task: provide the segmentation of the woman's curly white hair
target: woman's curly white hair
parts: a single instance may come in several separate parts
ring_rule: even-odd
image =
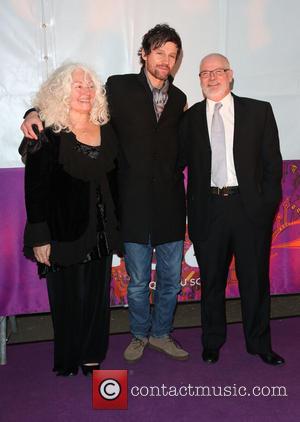
[[[90,121],[97,125],[103,125],[109,121],[109,113],[105,89],[102,83],[97,76],[95,72],[86,66],[78,63],[65,64],[56,69],[42,85],[40,89],[37,93],[33,101],[33,106],[39,111],[39,115],[42,121],[44,121],[46,127],[51,126],[56,133],[65,130],[70,131],[69,113],[70,109],[69,106],[72,81],[72,74],[75,70],[79,69],[83,70],[85,74],[90,76],[95,87],[95,99],[90,114]]]

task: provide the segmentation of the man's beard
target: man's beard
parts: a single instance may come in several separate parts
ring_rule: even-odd
[[[156,68],[155,67],[154,72],[152,70],[148,69],[149,73],[157,79],[164,81],[167,80],[170,74],[170,70],[169,68],[165,68],[168,69],[167,73],[163,72],[165,73],[162,74],[159,68]]]

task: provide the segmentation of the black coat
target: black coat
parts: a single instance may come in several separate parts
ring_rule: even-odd
[[[178,135],[179,123],[186,101],[186,95],[170,82],[168,94],[168,101],[160,118],[157,122],[153,104],[153,97],[143,70],[139,74],[117,75],[109,78],[106,85],[111,117],[111,122],[116,132],[120,146],[119,169],[119,186],[121,226],[124,241],[139,243],[147,243],[150,235],[152,245],[184,239],[185,231],[185,197],[182,171],[178,168],[178,161],[179,139]]]
[[[27,141],[23,142],[28,149],[25,172],[25,199],[27,215],[27,222],[24,234],[24,252],[27,257],[33,258],[32,247],[51,243],[51,262],[61,265],[71,265],[83,261],[97,244],[97,232],[99,223],[97,219],[97,199],[100,192],[105,214],[103,222],[110,250],[120,250],[120,239],[117,215],[115,207],[116,185],[116,167],[117,145],[114,132],[109,123],[101,127],[101,144],[99,156],[93,159],[77,150],[84,144],[78,145],[74,134],[62,132],[55,134],[51,128],[46,128],[44,132],[40,133],[38,142],[34,141],[31,151]]]
[[[254,224],[261,225],[271,224],[281,197],[282,158],[280,154],[278,132],[271,105],[266,102],[234,96],[234,113],[235,117],[233,151],[236,174],[242,200],[247,214]],[[181,125],[181,149],[182,164],[188,164],[188,216],[189,236],[193,242],[205,239],[208,232],[209,223],[208,206],[210,198],[211,174],[211,151],[206,114],[206,100],[194,105],[186,112]]]

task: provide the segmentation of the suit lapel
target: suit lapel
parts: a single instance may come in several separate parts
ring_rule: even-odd
[[[242,147],[243,149],[243,140],[246,139],[247,135],[245,132],[245,117],[246,117],[244,112],[242,103],[240,98],[233,94],[232,94],[234,101],[234,129],[233,146],[233,150],[235,166],[237,165],[237,161],[236,158],[240,153]]]
[[[245,138],[244,127],[245,127],[244,122],[245,117],[243,108],[243,104],[241,102],[240,98],[233,94],[232,94],[234,101],[234,131],[233,148],[234,152],[239,150],[239,148],[243,146],[241,140]],[[199,130],[201,134],[204,138],[204,142],[211,151],[211,148],[207,123],[206,108],[206,100],[199,103],[199,112],[200,116],[199,123]]]
[[[206,100],[203,100],[203,101],[199,103],[199,113],[200,117],[199,122],[199,129],[200,137],[203,138],[204,145],[209,151],[211,154],[211,148],[209,136],[207,121],[206,104]]]

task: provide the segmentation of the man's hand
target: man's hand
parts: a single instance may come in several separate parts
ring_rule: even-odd
[[[36,124],[39,130],[39,131],[43,131],[43,127],[42,122],[39,117],[37,112],[35,111],[31,111],[26,117],[20,128],[24,135],[24,136],[28,138],[38,140],[37,136],[32,128],[32,125]]]
[[[48,266],[50,266],[51,265],[49,260],[51,248],[51,246],[50,244],[46,244],[46,245],[34,247],[33,248],[34,255],[36,259],[38,262],[46,264]]]

